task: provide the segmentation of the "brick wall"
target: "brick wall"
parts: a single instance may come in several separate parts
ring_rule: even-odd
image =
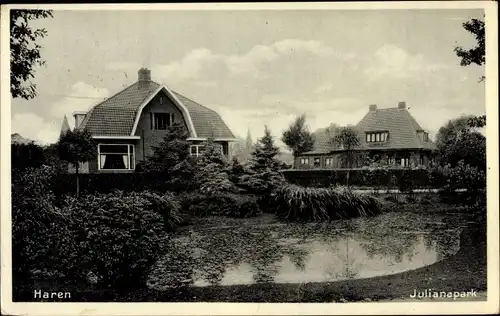
[[[141,116],[139,120],[135,135],[142,137],[136,149],[136,154],[138,162],[153,153],[152,146],[156,146],[163,138],[166,134],[166,131],[152,130],[151,127],[151,120],[150,113],[174,113],[174,122],[182,124],[187,128],[187,125],[180,110],[176,106],[167,96],[165,93],[161,92],[143,109]]]

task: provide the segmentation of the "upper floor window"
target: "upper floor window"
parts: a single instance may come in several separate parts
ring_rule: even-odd
[[[366,133],[366,141],[367,143],[376,142],[383,142],[387,141],[389,134],[389,132],[369,132],[371,133]]]
[[[173,113],[150,113],[151,115],[151,129],[156,130],[166,130],[168,126],[171,126],[173,122]]]
[[[300,164],[303,165],[309,165],[309,158],[300,158]]]
[[[423,136],[423,140],[424,142],[428,142],[429,141],[429,137],[428,132],[424,132]]]

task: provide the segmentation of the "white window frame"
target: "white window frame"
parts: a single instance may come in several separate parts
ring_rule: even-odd
[[[168,112],[150,112],[152,113],[151,117],[152,121],[151,124],[152,130],[163,131],[167,130],[168,128],[169,127],[173,125],[173,114]],[[155,120],[156,115],[167,115],[167,124],[165,129],[158,129],[156,126],[156,118]]]
[[[198,144],[196,145],[190,145],[190,147],[189,152],[190,156],[194,157],[198,157],[202,155],[204,153],[202,152],[200,153],[199,147],[206,147],[206,145],[204,144]],[[192,148],[196,148],[196,152],[194,155],[192,152]]]
[[[300,165],[309,165],[309,158],[307,157],[303,158],[305,157],[301,158],[300,159]]]
[[[104,143],[102,144],[98,144],[97,166],[99,171],[126,171],[135,170],[136,164],[136,154],[135,145],[133,144],[108,144]],[[106,153],[101,153],[101,145],[108,146],[127,146],[127,150],[128,164],[127,168],[123,169],[109,169],[101,168],[101,156],[102,154],[106,155]],[[131,152],[133,155],[134,159],[132,160],[133,166],[131,166]],[[108,153],[108,155],[116,154],[118,153]]]
[[[325,158],[325,166],[333,166],[334,160],[332,157],[329,157]]]
[[[404,167],[409,167],[410,165],[410,158],[404,157],[406,158],[401,158],[401,166]]]
[[[388,140],[389,132],[367,132],[366,135],[366,141],[367,143],[380,142],[385,142]]]

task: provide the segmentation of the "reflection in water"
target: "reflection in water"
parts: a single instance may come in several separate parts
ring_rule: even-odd
[[[223,285],[262,283],[290,283],[323,282],[372,277],[397,273],[426,266],[458,252],[460,228],[456,227],[446,227],[441,223],[430,225],[427,219],[413,217],[410,222],[407,214],[394,214],[389,217],[379,216],[374,218],[317,225],[297,224],[269,227],[242,227],[235,229],[212,230],[206,234],[191,233],[187,238],[179,239],[177,244],[153,272],[153,277],[157,281],[149,283],[154,287],[167,286],[173,278],[169,273],[175,273],[177,265],[183,267],[183,277],[190,279],[183,284],[195,286]],[[191,271],[188,277],[185,270]],[[165,266],[170,267],[167,272]]]

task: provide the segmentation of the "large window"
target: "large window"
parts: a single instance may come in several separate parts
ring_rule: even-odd
[[[119,144],[98,144],[98,162],[99,170],[135,170],[135,145]]]
[[[190,148],[190,155],[196,157],[201,156],[205,151],[205,145],[191,145]]]
[[[371,133],[366,133],[366,141],[367,143],[378,142],[384,142],[388,140],[389,136],[389,132],[369,132]]]
[[[168,126],[171,126],[173,122],[173,114],[171,113],[150,113],[151,117],[151,129],[156,130],[166,130]]]
[[[309,158],[300,158],[300,164],[303,165],[309,165]]]

